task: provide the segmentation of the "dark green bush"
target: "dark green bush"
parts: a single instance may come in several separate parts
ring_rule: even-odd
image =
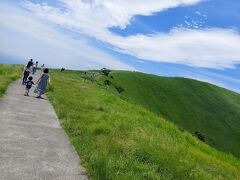
[[[111,85],[111,81],[107,80],[105,80],[104,83],[105,86],[110,86]]]
[[[205,136],[199,132],[197,132],[197,131],[193,133],[193,136],[197,137],[200,141],[205,142]]]
[[[121,86],[115,86],[115,88],[118,92],[119,94],[125,91],[124,90]]]
[[[108,68],[103,68],[102,70],[101,68],[101,73],[106,76],[108,76],[111,71],[112,70],[106,69]]]

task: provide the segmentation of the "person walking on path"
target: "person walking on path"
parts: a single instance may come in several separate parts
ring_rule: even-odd
[[[29,67],[33,66],[33,59],[30,59],[30,60],[27,65],[27,66],[31,66]]]
[[[33,78],[31,75],[28,79],[28,81],[26,81],[26,85],[25,94],[23,95],[28,96],[29,96],[29,91],[34,83],[32,80],[33,80]]]
[[[24,67],[23,76],[22,84],[25,84],[29,75],[31,71],[31,67],[32,66],[28,65]]]
[[[33,69],[32,74],[34,75],[36,73],[38,65],[38,61],[35,61],[37,62],[33,64]]]
[[[34,76],[36,69],[36,68],[35,64],[33,64],[32,69],[32,73]]]
[[[38,61],[36,61],[35,66],[35,72],[33,73],[36,73],[38,66]]]
[[[43,74],[41,76],[38,80],[37,82],[38,86],[37,86],[36,90],[38,94],[37,98],[43,98],[41,97],[43,93],[44,94],[48,83],[50,83],[50,77],[48,73],[49,73],[49,72],[48,68],[47,68],[43,70]]]

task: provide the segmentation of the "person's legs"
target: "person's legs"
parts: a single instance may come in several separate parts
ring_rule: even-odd
[[[24,84],[26,82],[27,78],[27,73],[25,71],[24,74],[22,84]]]
[[[39,90],[38,93],[37,99],[38,98],[43,98],[41,97],[43,93],[43,92]]]
[[[33,74],[35,74],[37,70],[37,68],[35,66],[33,69]]]
[[[26,77],[25,82],[26,82],[30,73],[28,72],[26,75]]]
[[[25,94],[23,95],[28,96],[29,96],[29,89],[27,88],[26,87]]]
[[[27,89],[27,96],[29,96],[29,90],[31,89]]]
[[[38,98],[42,98],[42,93],[38,93],[40,94],[36,97]]]
[[[25,82],[26,82],[29,75],[29,72],[24,72],[23,82],[21,83],[25,84]]]
[[[22,80],[22,84],[24,84],[25,80],[25,72]]]

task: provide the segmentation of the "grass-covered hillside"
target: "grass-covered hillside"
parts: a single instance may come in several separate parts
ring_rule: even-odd
[[[7,89],[8,85],[13,81],[17,79],[21,76],[22,68],[22,66],[18,65],[8,65],[0,64],[0,97],[4,94]]]
[[[180,130],[172,124],[164,120],[155,114],[136,104],[130,103],[113,93],[103,86],[85,79],[83,73],[75,71],[65,71],[65,72],[51,71],[52,82],[47,95],[53,105],[60,120],[62,126],[67,133],[88,172],[91,179],[161,179],[202,179],[206,180],[221,179],[240,179],[240,160],[231,155],[220,152],[196,139],[190,134],[185,131]],[[114,78],[118,79],[116,73]]]
[[[166,78],[142,73],[117,71],[110,74],[114,77],[112,78],[94,78],[102,82],[107,79],[111,82],[110,89],[115,92],[115,86],[120,86],[125,90],[121,94],[121,96],[130,101],[138,104],[159,115],[192,133],[195,132],[199,132],[205,137],[206,143],[218,149],[226,152],[230,152],[240,158],[240,95],[222,88],[206,83],[194,80],[182,78]]]

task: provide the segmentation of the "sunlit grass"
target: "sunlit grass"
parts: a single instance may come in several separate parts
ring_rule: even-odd
[[[8,85],[12,82],[19,78],[21,74],[22,70],[22,67],[19,65],[6,65],[0,64],[0,97],[4,94],[7,89]]]
[[[103,84],[106,79],[111,81],[111,85],[107,89],[117,94],[115,86],[121,86],[125,91],[120,94],[120,97],[128,101],[139,105],[175,124],[179,127],[188,131],[191,133],[196,132],[200,132],[205,138],[205,142],[213,147],[225,152],[229,152],[240,158],[240,94],[235,93],[208,83],[198,81],[184,78],[173,78],[161,77],[153,75],[136,72],[114,71],[110,74],[114,77],[113,79],[102,76],[99,78],[94,78],[98,83]]]
[[[190,134],[186,132],[181,131],[172,124],[166,121],[149,111],[140,106],[127,102],[101,85],[82,78],[82,73],[75,71],[67,71],[63,73],[56,71],[51,72],[52,82],[47,95],[53,105],[60,120],[62,127],[64,128],[88,172],[89,176],[93,179],[101,179],[105,180],[110,179],[202,179],[240,179],[240,163],[239,159],[225,153],[220,152],[199,141]]]

